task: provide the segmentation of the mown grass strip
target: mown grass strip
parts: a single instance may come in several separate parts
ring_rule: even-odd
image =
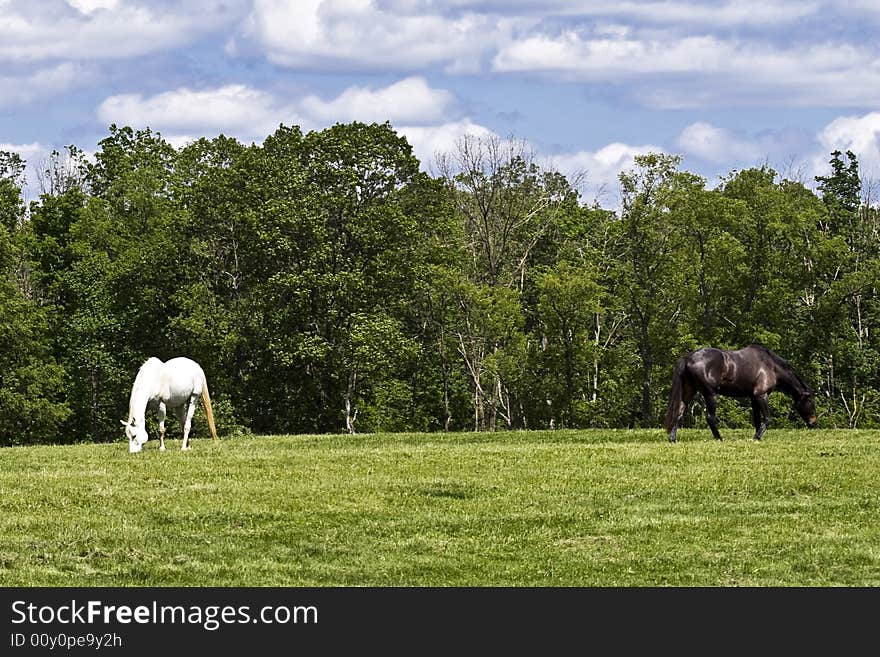
[[[266,436],[195,442],[191,452],[179,452],[179,440],[160,453],[151,440],[142,454],[129,455],[125,443],[0,449],[0,584],[10,586],[880,586],[880,432],[771,430],[759,444],[745,431],[727,431],[725,442],[715,443],[705,431],[683,431],[678,444],[669,445],[661,431],[581,431],[331,436]]]

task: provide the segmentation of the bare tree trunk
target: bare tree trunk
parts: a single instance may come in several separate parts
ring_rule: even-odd
[[[851,429],[857,428],[860,414],[861,416],[866,395],[862,395],[861,399],[858,399],[855,384],[852,391],[852,399],[850,404],[843,392],[840,393],[848,418],[848,424]]]
[[[444,419],[444,432],[449,432],[451,423],[451,416],[449,398],[449,376],[448,369],[444,365],[443,370],[443,397]]]
[[[486,396],[482,386],[482,367],[484,358],[481,347],[474,347],[468,350],[464,336],[460,333],[456,333],[459,340],[459,352],[464,360],[470,374],[474,398],[474,430],[479,431],[485,428],[484,424],[485,420],[484,407]]]
[[[642,386],[642,419],[647,427],[652,419],[652,401],[651,397],[652,383],[652,378],[651,374],[652,364],[649,358],[646,354],[643,358],[642,369],[643,369]]]
[[[355,434],[355,424],[357,413],[357,407],[352,412],[352,400],[355,392],[357,380],[357,373],[356,369],[352,369],[349,374],[348,381],[344,398],[345,426],[349,434]]]

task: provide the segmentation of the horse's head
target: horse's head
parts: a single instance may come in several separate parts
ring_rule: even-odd
[[[813,391],[806,391],[797,396],[795,403],[795,408],[806,423],[809,428],[816,428],[818,419],[816,413],[814,395]]]
[[[148,439],[148,435],[145,426],[139,426],[135,424],[134,420],[127,421],[123,420],[121,422],[125,428],[125,434],[129,441],[129,449],[130,453],[135,453],[141,451]]]

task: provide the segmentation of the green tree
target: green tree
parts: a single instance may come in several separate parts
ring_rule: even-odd
[[[535,283],[538,293],[538,313],[540,320],[542,339],[542,354],[549,380],[556,385],[548,386],[547,404],[558,411],[558,426],[579,426],[581,419],[576,413],[578,400],[586,401],[597,394],[597,381],[591,379],[590,374],[594,373],[598,362],[597,345],[595,337],[596,317],[602,313],[602,301],[603,291],[596,279],[596,274],[589,268],[576,268],[565,260],[555,266],[542,271],[537,275]]]
[[[681,195],[702,187],[703,181],[697,177],[678,170],[681,157],[662,154],[636,155],[633,169],[620,174],[622,201],[621,219],[614,224],[616,245],[620,255],[616,289],[623,299],[628,321],[628,332],[639,361],[640,408],[633,420],[649,427],[656,424],[654,397],[658,394],[653,381],[659,369],[667,370],[684,345],[691,341],[682,334],[688,331],[689,323],[682,313],[693,304],[694,290],[679,217]]]
[[[396,367],[366,363],[363,332],[373,328],[377,342],[386,342],[392,326],[405,343],[415,338],[414,316],[432,255],[425,245],[436,244],[433,228],[412,197],[430,190],[407,141],[395,133],[389,124],[341,124],[303,136],[298,129],[282,128],[263,143],[254,170],[261,172],[252,193],[260,219],[259,238],[265,253],[259,288],[254,291],[263,321],[258,339],[264,342],[265,369],[285,374],[272,382],[277,390],[264,392],[277,406],[282,426],[299,429],[330,431],[353,427],[358,407],[369,406],[373,418],[409,415],[395,408],[381,408],[382,402],[395,406],[403,404],[400,393],[414,377],[409,348],[401,349]],[[291,407],[288,399],[299,399],[297,407]]]
[[[68,394],[75,411],[66,428],[74,436],[108,441],[119,436],[118,421],[125,413],[131,384],[140,363],[152,354],[166,359],[176,354],[177,347],[168,337],[168,317],[177,314],[170,299],[188,274],[181,267],[184,246],[178,236],[179,224],[173,193],[175,150],[150,130],[136,131],[110,126],[110,135],[101,141],[93,166],[71,165],[66,158],[51,158],[43,175],[51,183],[32,208],[30,252],[40,293],[51,313],[52,350],[69,375]],[[70,160],[79,157],[79,151],[70,148]]]
[[[877,425],[880,413],[873,410],[880,399],[878,392],[880,364],[880,346],[875,337],[880,319],[880,299],[877,294],[880,275],[880,238],[870,207],[861,203],[861,184],[858,160],[850,150],[846,152],[848,163],[844,163],[840,150],[831,152],[831,175],[816,177],[826,211],[821,222],[822,234],[827,243],[836,247],[824,249],[825,266],[817,313],[822,319],[823,334],[821,372],[830,407],[828,420],[850,427]]]
[[[827,231],[846,236],[848,242],[852,248],[856,238],[861,186],[857,156],[850,151],[846,151],[847,164],[843,160],[841,151],[836,150],[831,153],[831,174],[827,176],[815,176],[823,202],[828,210],[827,217],[822,226]]]
[[[179,271],[186,274],[171,293],[172,306],[179,310],[168,318],[169,339],[184,353],[201,363],[209,380],[220,430],[229,431],[250,423],[259,411],[250,412],[253,386],[265,374],[256,369],[260,315],[256,308],[255,292],[259,287],[264,266],[258,213],[250,179],[258,179],[260,171],[255,166],[258,147],[246,147],[234,139],[221,135],[212,139],[201,138],[179,150],[175,164],[175,198],[180,220],[175,234],[185,246],[180,252]]]
[[[567,180],[557,172],[540,168],[523,142],[489,137],[463,136],[452,153],[440,154],[438,165],[456,215],[463,229],[465,259],[459,265],[464,279],[457,287],[461,312],[457,328],[458,348],[471,381],[475,428],[495,429],[499,415],[509,426],[522,427],[526,419],[520,409],[530,404],[531,391],[523,385],[522,368],[513,368],[512,363],[524,361],[527,345],[523,339],[526,328],[521,296],[534,296],[534,291],[529,289],[531,268],[541,263],[545,251],[552,251],[556,225],[561,215],[576,204],[577,195]],[[493,318],[479,318],[474,310],[500,314]],[[507,330],[515,324],[523,327],[518,333]],[[514,298],[519,309],[514,313]]]
[[[48,346],[48,324],[45,311],[24,295],[29,288],[24,269],[23,241],[25,226],[25,211],[21,196],[24,162],[17,154],[0,151],[0,445],[59,441],[58,431],[70,413],[64,394],[64,371],[54,360]]]

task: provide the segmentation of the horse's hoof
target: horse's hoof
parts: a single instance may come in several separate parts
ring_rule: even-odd
[[[186,446],[181,448],[181,451],[187,451],[191,449],[189,446]]]
[[[161,447],[160,445],[159,451],[166,451],[166,448],[163,444]]]

